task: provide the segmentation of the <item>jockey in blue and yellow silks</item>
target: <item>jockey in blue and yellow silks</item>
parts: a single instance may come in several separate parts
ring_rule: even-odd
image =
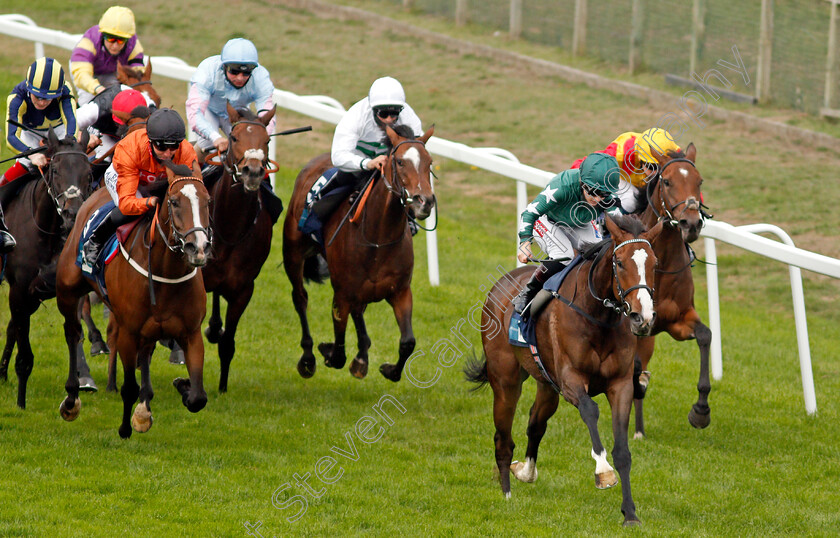
[[[665,129],[651,128],[643,133],[631,132],[622,133],[601,152],[615,157],[621,169],[621,180],[617,195],[620,201],[622,210],[627,213],[633,213],[638,207],[637,197],[640,196],[648,182],[655,174],[658,169],[658,162],[653,155],[654,152],[665,155],[672,151],[681,151],[680,147],[675,143],[672,136]],[[570,168],[578,168],[584,159],[578,159]]]

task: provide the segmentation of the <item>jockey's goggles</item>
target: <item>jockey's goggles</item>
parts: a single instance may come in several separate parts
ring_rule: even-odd
[[[390,117],[398,117],[402,109],[401,107],[384,107],[376,109],[375,113],[379,118],[384,119]]]
[[[594,188],[585,183],[581,183],[582,188],[585,192],[591,196],[598,197],[598,198],[607,199],[611,198],[611,193]]]
[[[126,38],[109,34],[103,34],[103,37],[107,42],[112,43],[124,44],[127,40]]]
[[[179,141],[154,140],[152,139],[152,143],[159,151],[176,150],[180,147],[181,142]]]
[[[226,64],[226,71],[232,75],[243,75],[250,76],[255,66],[250,64]]]

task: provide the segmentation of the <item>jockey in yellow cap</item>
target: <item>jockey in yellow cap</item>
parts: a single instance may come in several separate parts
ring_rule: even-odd
[[[603,152],[615,157],[621,167],[621,179],[617,194],[620,201],[622,210],[627,213],[633,213],[639,206],[637,199],[641,196],[648,181],[653,178],[658,170],[659,164],[654,156],[654,152],[666,156],[673,151],[681,151],[680,147],[675,143],[672,136],[665,129],[651,128],[642,133],[632,132],[627,132],[620,135],[606,147]],[[578,168],[584,159],[579,159],[572,164],[571,168]]]

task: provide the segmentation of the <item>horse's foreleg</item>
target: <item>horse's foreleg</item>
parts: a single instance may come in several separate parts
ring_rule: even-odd
[[[303,353],[297,364],[297,369],[300,375],[305,378],[309,378],[314,375],[316,368],[316,360],[312,350],[313,348],[313,342],[310,331],[307,317],[308,295],[303,282],[303,262],[296,263],[292,268],[293,261],[286,256],[286,263],[285,267],[292,286],[292,300],[300,321],[302,334],[300,342]]]
[[[601,441],[598,429],[599,410],[598,406],[587,393],[583,383],[567,383],[570,388],[569,392],[564,389],[564,397],[578,408],[581,417],[588,429],[590,436],[592,447],[591,455],[596,462],[595,479],[596,488],[605,489],[614,486],[618,481],[614,470],[607,460],[607,453]]]
[[[10,320],[7,326],[6,333],[6,341],[3,348],[2,357],[0,357],[0,380],[4,381],[8,381],[8,367],[13,349],[14,351],[16,337],[14,325],[11,320]]]
[[[709,356],[712,334],[709,328],[698,319],[695,323],[694,332],[700,352],[700,370],[698,383],[697,387],[698,391],[698,400],[693,406],[689,414],[688,418],[691,425],[696,428],[706,428],[710,423],[710,409],[708,403],[708,398],[711,388],[709,373]]]
[[[399,326],[400,332],[399,359],[396,365],[386,363],[380,366],[380,371],[384,377],[395,382],[399,381],[406,362],[414,350],[416,343],[412,328],[412,296],[410,287],[406,287],[388,299],[394,311],[395,316]]]
[[[118,331],[117,346],[123,368],[124,376],[124,382],[120,392],[122,397],[123,405],[123,415],[121,424],[119,428],[119,434],[121,438],[126,439],[130,437],[132,433],[132,428],[130,424],[132,416],[132,407],[137,400],[139,395],[139,388],[137,384],[135,371],[137,366],[138,354],[138,350],[137,343],[132,335],[128,335],[128,331]]]
[[[613,384],[606,393],[611,409],[614,440],[614,447],[612,452],[613,460],[621,480],[622,498],[621,510],[624,517],[623,526],[632,526],[640,524],[632,497],[630,484],[631,454],[629,450],[628,439],[629,419],[633,396],[632,380],[628,379]]]
[[[20,291],[18,287],[11,287],[9,294],[9,300],[11,315],[10,323],[15,327],[15,337],[17,348],[17,354],[15,360],[15,369],[18,379],[18,393],[17,404],[21,409],[25,409],[27,384],[33,368],[34,357],[29,339],[30,317],[40,303],[36,300],[33,305],[27,294]]]
[[[545,433],[548,421],[557,409],[559,398],[558,394],[548,385],[544,383],[539,383],[535,400],[531,409],[527,431],[528,441],[525,462],[515,462],[511,464],[511,469],[518,480],[531,483],[536,481],[538,475],[536,467],[539,445]]]
[[[178,342],[184,350],[186,367],[189,374],[189,380],[177,377],[172,383],[182,396],[182,401],[189,411],[195,413],[204,408],[207,402],[207,395],[203,386],[204,347],[203,338],[199,329]]]
[[[368,335],[364,319],[364,313],[365,307],[358,309],[354,309],[351,313],[356,330],[358,351],[356,356],[352,362],[350,369],[350,373],[354,376],[360,379],[364,378],[367,374],[368,370],[368,351],[371,345],[371,341]]]
[[[220,299],[218,293],[214,292],[212,295],[212,306],[211,315],[208,321],[208,326],[205,330],[205,335],[210,343],[218,344],[224,332],[222,321],[220,314]]]
[[[325,365],[329,367],[339,369],[343,368],[346,362],[346,352],[345,348],[346,328],[349,319],[350,305],[346,300],[338,298],[334,293],[333,302],[332,313],[334,333],[334,343],[323,343],[319,344],[318,348],[324,358]]]
[[[235,296],[233,301],[229,300],[226,312],[225,327],[218,345],[218,350],[220,361],[220,368],[219,391],[223,393],[227,391],[228,380],[230,365],[235,353],[235,337],[239,321],[248,305],[253,294],[254,287],[252,282],[247,286],[241,288]]]
[[[639,362],[640,371],[637,383],[634,389],[635,427],[634,439],[645,439],[643,404],[643,399],[650,382],[651,374],[647,369],[654,350],[655,338],[651,337],[641,337],[637,339],[636,352],[636,358]]]
[[[69,421],[75,420],[79,414],[81,403],[79,397],[79,385],[76,355],[78,351],[78,344],[83,337],[81,327],[77,315],[77,298],[65,298],[58,296],[57,301],[60,310],[64,317],[64,334],[66,343],[68,347],[68,376],[65,386],[67,396],[60,405],[59,411],[63,419]]]
[[[138,365],[141,371],[141,381],[139,393],[139,401],[131,418],[131,425],[133,429],[139,433],[145,433],[152,427],[153,419],[150,407],[150,402],[154,395],[150,378],[150,367],[151,357],[154,347],[152,346],[146,346],[138,352]]]
[[[106,390],[112,392],[117,392],[116,379],[117,339],[119,333],[117,324],[115,321],[113,316],[110,316],[107,331],[107,335],[109,351],[108,372],[108,382]]]

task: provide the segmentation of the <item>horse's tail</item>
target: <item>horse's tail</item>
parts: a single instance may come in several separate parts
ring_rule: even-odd
[[[487,369],[487,360],[485,355],[482,356],[482,359],[478,359],[473,352],[473,356],[467,360],[463,370],[466,380],[477,385],[469,390],[473,391],[477,391],[486,385],[489,381]]]
[[[327,263],[322,254],[320,254],[304,259],[303,270],[303,275],[306,282],[314,282],[320,284],[324,282],[329,276],[329,272]]]

